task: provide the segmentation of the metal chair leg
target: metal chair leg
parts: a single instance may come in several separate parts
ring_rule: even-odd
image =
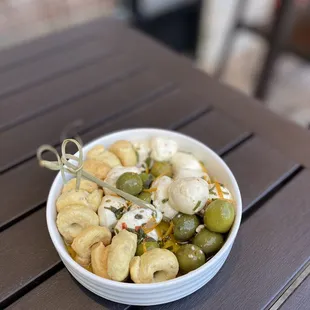
[[[268,92],[269,83],[273,73],[276,61],[279,55],[282,51],[285,46],[290,35],[293,27],[295,14],[295,9],[294,0],[281,0],[281,7],[279,8],[274,21],[270,35],[269,45],[269,49],[266,57],[262,66],[261,72],[257,80],[257,85],[254,92],[254,96],[259,99],[264,100]]]
[[[224,71],[227,65],[230,55],[232,51],[234,41],[236,33],[238,30],[238,25],[241,23],[243,14],[248,0],[238,0],[238,1],[234,14],[233,20],[233,24],[230,28],[226,35],[226,37],[222,48],[221,53],[217,67],[216,71],[214,74],[215,77],[220,78]]]

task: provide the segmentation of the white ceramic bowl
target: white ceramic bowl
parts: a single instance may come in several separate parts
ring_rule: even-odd
[[[240,225],[242,210],[242,205],[240,193],[237,183],[231,171],[220,157],[208,147],[194,139],[182,134],[165,130],[146,128],[140,128],[121,131],[109,134],[101,137],[88,144],[83,148],[84,154],[96,144],[102,144],[107,147],[119,139],[130,140],[148,138],[155,136],[161,136],[170,137],[178,143],[179,149],[193,153],[197,158],[206,164],[209,174],[226,185],[233,195],[236,202],[236,215],[234,223],[227,240],[219,252],[211,259],[201,267],[183,276],[165,282],[149,284],[143,284],[121,283],[105,279],[87,271],[76,263],[67,252],[62,239],[56,227],[56,213],[55,202],[61,191],[63,184],[62,179],[60,174],[57,175],[53,183],[48,197],[46,214],[49,233],[53,243],[63,262],[73,277],[85,287],[94,293],[106,299],[120,303],[132,305],[153,305],[171,302],[186,296],[196,291],[212,279],[223,265],[229,254],[237,234]]]

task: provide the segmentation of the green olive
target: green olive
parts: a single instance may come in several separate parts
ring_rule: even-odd
[[[203,265],[206,261],[205,256],[203,252],[198,246],[191,244],[185,244],[187,245],[182,245],[178,251],[176,252],[176,256],[178,260],[180,269],[183,273],[187,273],[196,269]]]
[[[199,220],[197,216],[195,215],[189,215],[180,213],[173,218],[174,230],[174,236],[177,241],[181,241],[181,242],[189,240],[192,236],[194,236],[196,229],[199,225]]]
[[[144,172],[140,174],[140,177],[143,183],[143,187],[146,189],[150,188],[150,186],[154,180],[154,176],[152,174],[148,174]]]
[[[136,256],[140,256],[146,252],[151,250],[155,248],[159,248],[159,246],[157,242],[155,241],[143,241],[137,246],[136,255]]]
[[[204,215],[204,223],[207,229],[211,231],[221,233],[225,233],[229,231],[234,221],[235,213],[234,205],[230,202],[225,200],[217,199],[209,204],[206,209]]]
[[[148,203],[151,203],[151,193],[147,192],[141,192],[137,197],[142,200]]]
[[[224,240],[222,235],[218,233],[212,232],[204,228],[195,236],[193,240],[193,244],[201,248],[206,255],[209,255],[216,252],[221,248],[224,243]]]
[[[125,173],[121,175],[118,179],[116,183],[116,187],[121,190],[132,195],[136,195],[140,193],[141,192],[143,188],[143,184],[141,179],[139,175],[135,173],[129,172],[125,172]]]
[[[155,161],[153,165],[151,170],[151,174],[157,177],[161,175],[163,176],[164,175],[171,177],[172,177],[172,167],[170,163],[166,162],[157,162]]]

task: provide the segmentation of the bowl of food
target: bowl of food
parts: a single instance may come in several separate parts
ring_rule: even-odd
[[[120,303],[134,305],[153,305],[167,303],[184,297],[196,291],[212,279],[224,264],[231,250],[240,225],[242,210],[241,195],[236,181],[231,171],[220,157],[209,148],[197,140],[182,134],[166,130],[145,128],[120,131],[103,136],[83,146],[83,170],[123,192],[127,193],[143,201],[144,205],[134,203],[125,199],[111,190],[86,179],[78,180],[68,173],[64,181],[60,172],[56,177],[49,192],[46,214],[49,233],[53,243],[65,266],[75,279],[92,292],[106,299]]]

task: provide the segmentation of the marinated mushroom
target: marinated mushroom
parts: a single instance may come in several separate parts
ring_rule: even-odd
[[[103,145],[95,145],[87,154],[87,159],[96,160],[100,162],[102,162],[106,164],[112,168],[116,166],[121,166],[121,162],[117,156],[113,153],[105,149]]]
[[[131,279],[136,283],[153,283],[160,282],[172,279],[176,277],[179,269],[178,261],[176,257],[173,253],[168,250],[156,248],[146,252],[141,256],[137,256],[132,259],[130,265],[130,271]]]
[[[103,162],[96,160],[92,159],[88,159],[86,160],[85,160],[83,165],[83,169],[87,172],[102,180],[104,180],[111,169],[111,167],[107,164]]]
[[[160,162],[163,161],[169,161],[174,156],[177,151],[178,147],[177,143],[173,140],[168,138],[160,137],[153,137],[151,140],[151,150],[152,148],[151,154],[151,158],[155,160]]]
[[[104,278],[109,279],[110,279],[107,269],[109,268],[107,267],[108,261],[108,256],[110,248],[110,244],[109,246],[106,246],[101,242],[94,244],[91,249],[91,264],[93,272],[97,275]]]
[[[58,229],[60,233],[64,238],[67,243],[71,244],[75,237],[81,233],[84,228],[91,226],[95,226],[99,225],[99,218],[97,214],[93,210],[88,207],[83,206],[79,205],[73,205],[67,207],[63,209],[58,213],[56,223]]]
[[[102,242],[105,246],[110,244],[111,242],[112,235],[109,229],[105,227],[97,226],[89,226],[81,231],[74,239],[72,245],[73,250],[77,253],[76,261],[83,266],[86,266],[90,264],[91,250],[92,246],[98,242]]]
[[[84,191],[88,191],[86,192],[91,193],[95,190],[98,189],[98,185],[95,183],[91,181],[85,179],[81,179],[79,190]],[[71,190],[76,189],[76,178],[74,178],[70,180],[63,186],[62,193],[67,192]]]
[[[172,207],[176,210],[185,214],[194,214],[200,211],[205,205],[208,199],[209,195],[209,190],[207,182],[201,178],[194,178],[190,178],[178,179],[173,182],[170,186],[168,191],[169,193],[169,201]]]
[[[183,152],[177,152],[173,157],[171,160],[172,167],[175,179],[185,178],[189,177],[204,178],[208,181],[209,180],[209,176],[208,175],[205,171],[204,167],[197,158],[191,154]]]
[[[131,142],[124,140],[119,140],[110,146],[110,151],[116,155],[120,160],[123,166],[135,166],[137,163],[137,155],[135,150]]]
[[[136,251],[137,245],[137,235],[126,230],[123,230],[119,233],[113,237],[109,252],[108,259],[107,269],[109,277],[113,280],[121,282],[127,278],[129,274],[129,267],[131,259],[134,257]]]

